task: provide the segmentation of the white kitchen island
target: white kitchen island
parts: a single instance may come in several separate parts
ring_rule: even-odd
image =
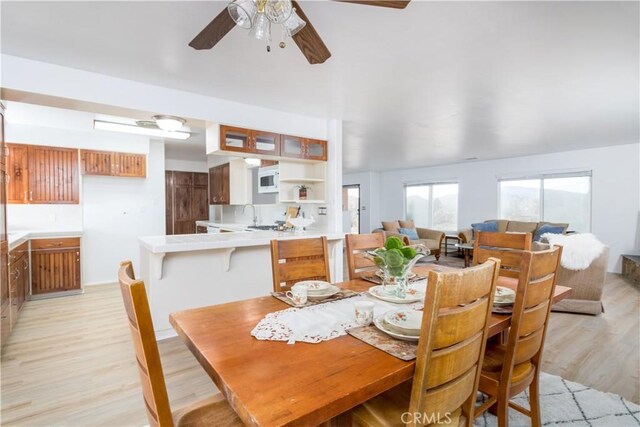
[[[215,234],[199,234],[143,237],[139,238],[141,254],[138,275],[145,283],[157,340],[177,335],[169,323],[169,314],[176,311],[269,295],[273,288],[270,249],[270,241],[274,239],[282,240],[326,236],[329,242],[331,277],[333,282],[342,281],[342,233],[311,230],[302,233],[267,231],[235,232]]]

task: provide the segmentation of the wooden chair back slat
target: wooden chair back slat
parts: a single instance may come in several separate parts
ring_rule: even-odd
[[[520,250],[531,250],[532,244],[532,233],[508,232],[501,233],[499,232],[476,232],[474,243],[480,246]]]
[[[468,420],[473,420],[475,400],[486,342],[491,310],[500,263],[498,259],[491,259],[484,264],[461,271],[445,272],[430,272],[424,308],[423,319],[412,389],[409,413],[433,414],[452,413],[460,408]]]
[[[560,246],[549,250],[536,252],[524,251],[523,254],[511,323],[500,380],[501,384],[510,384],[510,380],[514,366],[527,362],[531,362],[535,369],[539,369],[552,301],[562,249]]]
[[[484,297],[477,300],[469,305],[448,310],[440,314],[436,328],[433,346],[434,350],[449,347],[466,339],[475,333],[482,330],[485,323],[483,313],[487,312],[487,306],[489,302],[488,298]]]
[[[524,310],[520,326],[520,336],[523,337],[528,335],[538,330],[543,327],[546,320],[549,302],[547,301],[531,308]]]
[[[121,262],[118,278],[126,312],[128,319],[141,383],[146,410],[150,425],[154,426],[173,427],[173,421],[166,389],[165,381],[157,345],[145,288],[143,282],[135,279],[133,268],[130,261]]]
[[[327,240],[325,236],[318,238],[286,240],[271,240],[271,246],[272,268],[274,291],[278,292],[289,290],[291,286],[297,282],[305,280],[322,280],[330,282],[330,275]]]
[[[548,301],[552,297],[555,284],[555,275],[550,275],[538,280],[530,281],[531,286],[528,289],[523,305],[525,309],[536,306],[545,301]]]
[[[477,265],[484,262],[491,257],[501,259],[501,265],[500,276],[514,278],[519,278],[522,255],[522,251],[531,249],[532,243],[532,237],[531,233],[509,233],[487,232],[476,232],[474,243],[473,261],[473,265]]]
[[[360,277],[363,273],[375,270],[378,268],[373,261],[365,258],[365,253],[370,250],[376,249],[384,246],[385,237],[384,233],[373,233],[369,234],[348,234],[345,236],[346,242],[347,266],[348,264],[349,279],[352,280]]]
[[[427,388],[430,389],[437,387],[458,377],[473,367],[478,361],[479,353],[482,346],[482,332],[480,331],[468,339],[450,347],[434,351],[431,360],[431,364],[427,381]]]
[[[477,387],[475,379],[477,368],[476,364],[473,367],[454,380],[426,392],[423,405],[425,411],[419,413],[425,413],[432,417],[440,414],[441,418],[444,414],[453,412],[462,406],[469,398],[470,392],[475,396],[475,391]]]

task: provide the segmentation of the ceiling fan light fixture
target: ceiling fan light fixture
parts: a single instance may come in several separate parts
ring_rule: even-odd
[[[156,115],[152,117],[152,118],[160,129],[167,132],[173,132],[178,130],[186,123],[185,119],[176,116],[164,115]]]
[[[235,23],[239,26],[246,29],[250,29],[253,24],[253,19],[256,13],[257,9],[256,4],[254,0],[233,0],[227,7],[228,12]]]
[[[271,23],[264,13],[258,13],[255,19],[254,25],[252,27],[249,33],[250,36],[258,40],[271,41],[270,27]]]
[[[291,14],[287,20],[283,24],[286,33],[289,37],[293,37],[296,34],[306,26],[306,22],[300,18],[294,8]]]
[[[270,0],[265,3],[264,8],[264,12],[267,17],[269,21],[275,24],[281,24],[288,20],[291,15],[293,11],[292,4],[290,0]]]

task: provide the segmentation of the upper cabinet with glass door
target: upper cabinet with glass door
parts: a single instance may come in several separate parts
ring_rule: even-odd
[[[232,127],[224,125],[220,127],[220,149],[227,151],[234,151],[248,153],[253,153],[279,156],[280,152],[280,135],[275,133],[265,132],[247,129]]]
[[[327,142],[325,141],[286,135],[282,135],[281,156],[286,157],[312,160],[327,161]]]
[[[281,157],[317,161],[326,161],[328,157],[326,141],[261,131],[228,126],[219,125],[219,142],[214,140],[213,144],[209,147],[209,140],[207,140],[207,153],[212,154],[218,152],[234,152],[255,154],[259,157],[274,160]]]

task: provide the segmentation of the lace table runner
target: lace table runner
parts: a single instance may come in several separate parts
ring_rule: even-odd
[[[346,335],[346,330],[358,326],[355,320],[355,312],[354,303],[358,301],[369,301],[374,302],[374,316],[379,316],[389,310],[404,307],[409,307],[420,310],[423,306],[423,301],[410,304],[394,304],[382,301],[366,293],[353,297],[302,308],[289,308],[266,315],[255,327],[250,334],[260,340],[287,341],[290,345],[298,341],[310,343],[317,343]],[[410,287],[425,291],[426,281],[413,283]]]

